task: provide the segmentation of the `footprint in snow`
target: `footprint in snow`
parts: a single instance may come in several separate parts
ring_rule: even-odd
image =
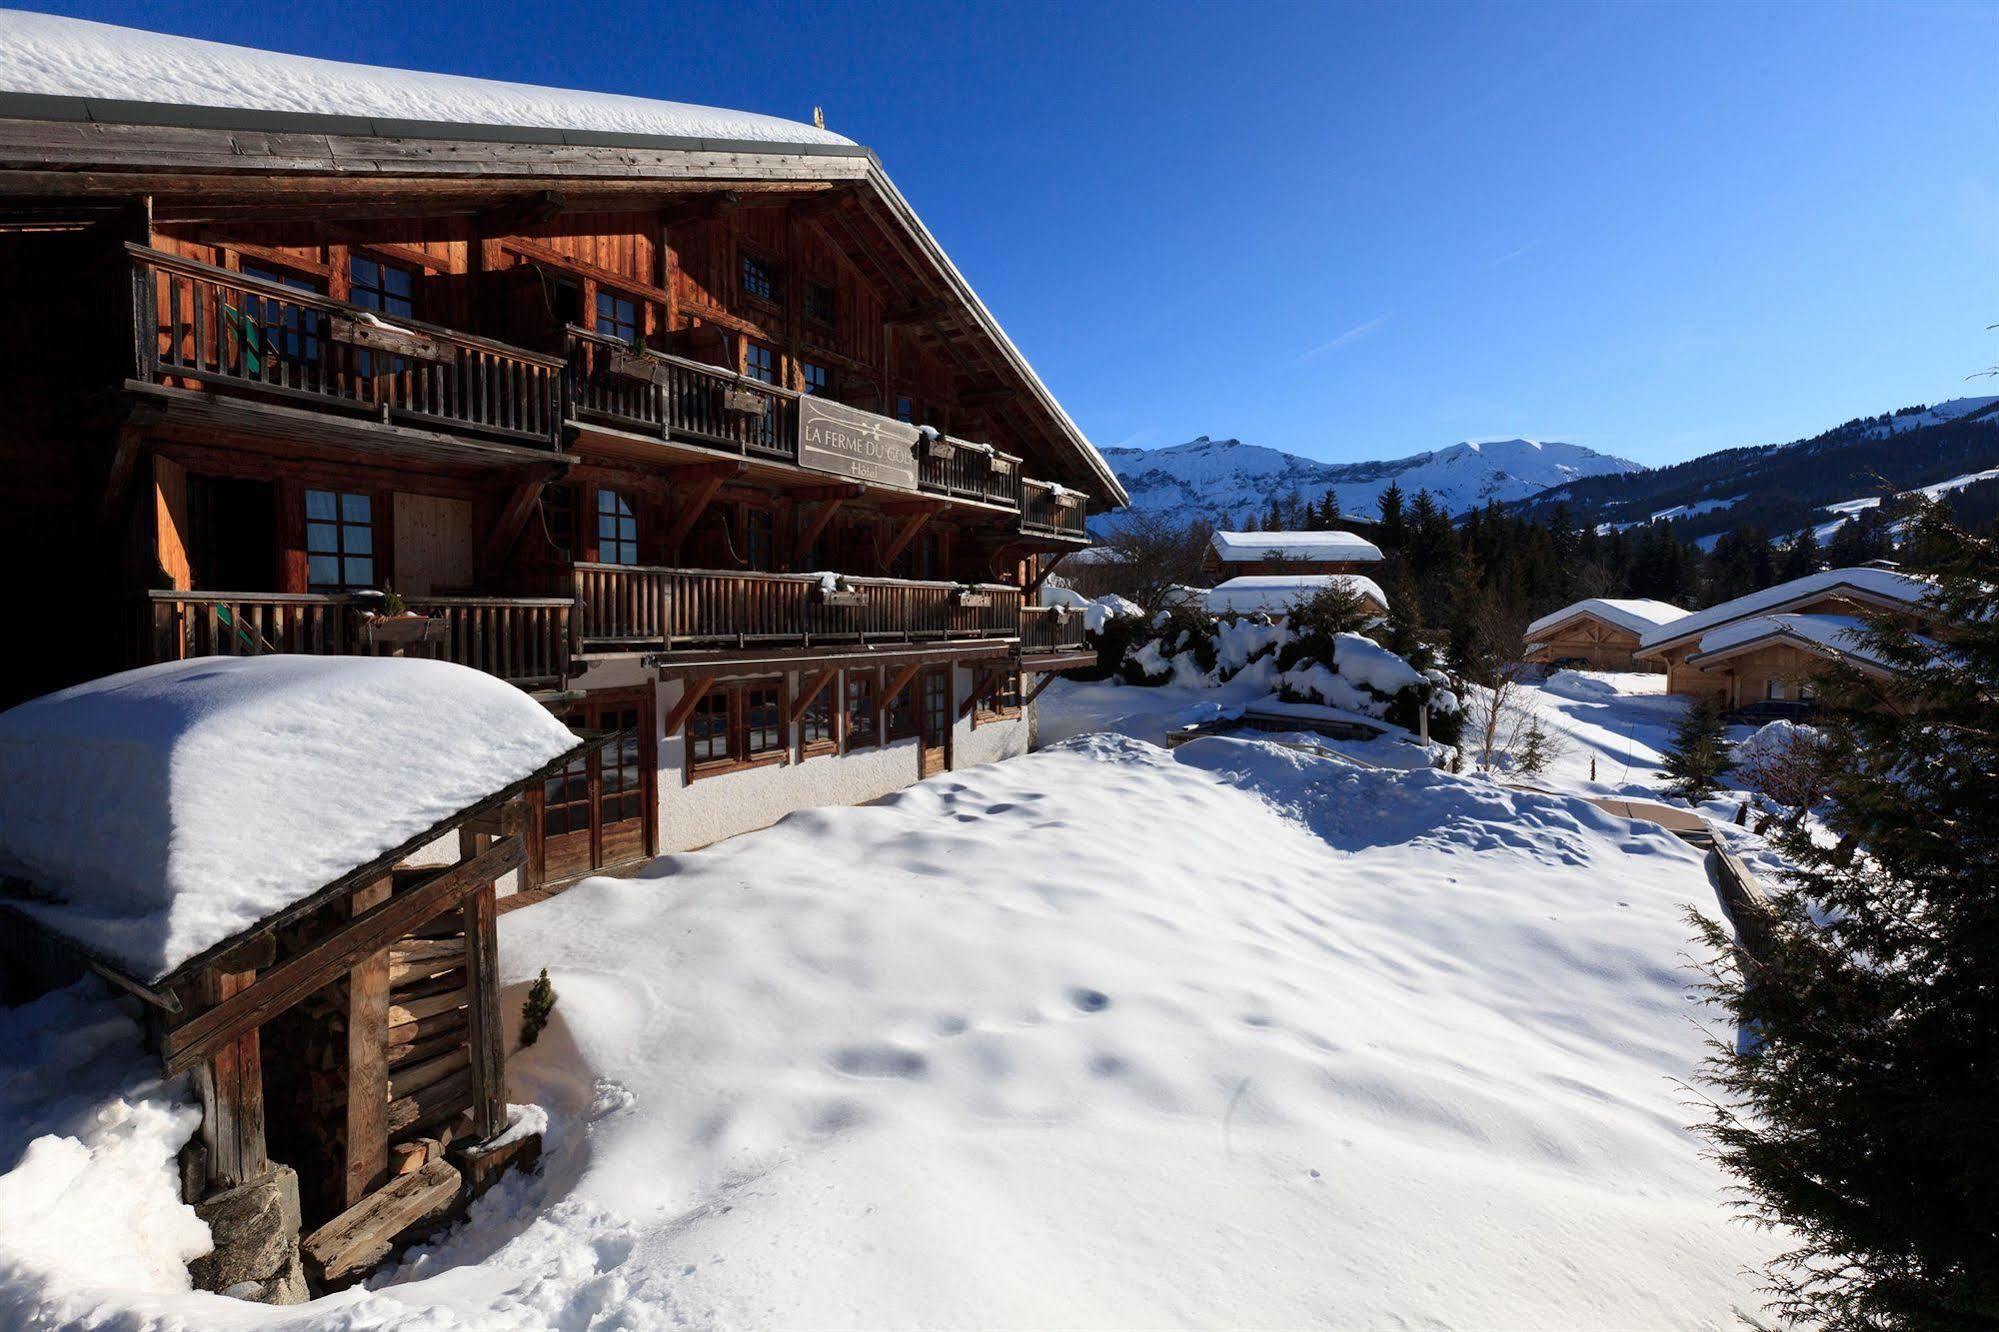
[[[849,1047],[834,1052],[831,1063],[838,1071],[854,1077],[915,1079],[925,1076],[928,1070],[928,1059],[922,1053],[885,1045]]]
[[[1110,1005],[1110,998],[1101,991],[1087,988],[1074,988],[1069,991],[1069,999],[1073,1006],[1082,1012],[1093,1013],[1102,1011]]]

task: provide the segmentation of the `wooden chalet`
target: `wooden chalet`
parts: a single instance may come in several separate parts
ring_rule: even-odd
[[[1668,691],[1691,697],[1713,697],[1729,710],[1775,714],[1807,711],[1816,701],[1815,677],[1832,661],[1845,661],[1870,674],[1889,675],[1887,667],[1868,658],[1856,636],[1866,618],[1887,615],[1922,624],[1936,617],[1922,605],[1932,590],[1928,581],[1875,566],[1825,570],[1683,616],[1645,633],[1635,656],[1637,662],[1666,670]]]
[[[1025,751],[1036,684],[1084,662],[1081,620],[1037,608],[1033,593],[1063,557],[1086,546],[1085,515],[1125,502],[1115,477],[1004,334],[869,151],[814,127],[745,116],[741,138],[433,120],[108,99],[88,88],[0,94],[0,299],[6,304],[0,542],[59,631],[60,646],[18,656],[9,701],[127,665],[212,654],[409,652],[471,665],[531,692],[575,728],[612,737],[529,795],[526,853],[550,883],[757,827],[800,805],[868,799],[939,770]],[[394,72],[312,64],[322,101]]]
[[[1203,554],[1201,573],[1211,584],[1242,576],[1370,574],[1377,570],[1383,557],[1378,545],[1353,532],[1326,530],[1288,531],[1216,531],[1211,534],[1209,545]]]
[[[1526,629],[1522,660],[1552,668],[1573,667],[1602,671],[1662,670],[1658,663],[1634,658],[1643,634],[1687,615],[1682,607],[1654,600],[1591,598],[1571,604],[1533,621]]]

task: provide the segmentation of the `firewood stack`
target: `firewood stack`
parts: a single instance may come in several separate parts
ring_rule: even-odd
[[[388,1130],[392,1147],[440,1125],[443,1142],[448,1142],[454,1120],[472,1106],[465,941],[461,913],[451,910],[390,948],[390,996],[387,1058],[389,1088]]]

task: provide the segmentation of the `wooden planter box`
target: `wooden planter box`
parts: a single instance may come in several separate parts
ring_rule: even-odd
[[[611,349],[606,359],[605,372],[613,377],[633,382],[663,387],[668,382],[668,368],[666,364],[644,354],[620,349]]]
[[[1053,494],[1051,498],[1054,505],[1058,510],[1073,510],[1080,505],[1082,497],[1076,494],[1063,492]]]
[[[392,616],[364,614],[361,619],[361,632],[369,646],[402,648],[408,645],[443,639],[446,621],[417,614]]]
[[[728,413],[747,416],[760,416],[764,414],[769,400],[765,396],[750,390],[737,388],[722,389],[722,409]]]
[[[980,608],[989,607],[992,603],[991,594],[983,591],[961,590],[955,594],[955,604],[961,608]]]
[[[387,355],[431,362],[450,362],[456,359],[452,349],[438,340],[410,330],[378,326],[358,320],[335,316],[329,320],[329,335],[332,340]]]
[[[948,460],[954,457],[957,451],[957,445],[946,437],[925,438],[922,445],[924,457],[935,460]]]
[[[861,607],[865,602],[865,594],[858,590],[826,590],[822,589],[815,592],[815,598],[820,604],[838,607]]]

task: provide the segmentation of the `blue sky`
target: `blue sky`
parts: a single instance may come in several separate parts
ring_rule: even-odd
[[[871,146],[1085,431],[1100,444],[1169,445],[1205,432],[1334,460],[1397,456],[1470,438],[1518,435],[1576,441],[1653,464],[1736,444],[1788,441],[1858,415],[1999,388],[1964,376],[1998,360],[1999,162],[1999,5],[1046,5],[629,3],[409,5],[121,1],[29,7],[315,55],[741,107],[805,119],[821,103],[831,127]]]

